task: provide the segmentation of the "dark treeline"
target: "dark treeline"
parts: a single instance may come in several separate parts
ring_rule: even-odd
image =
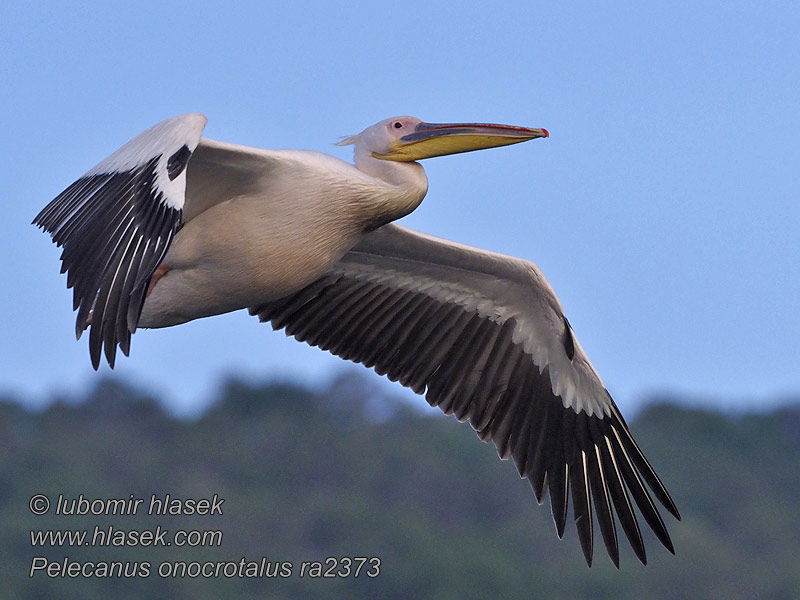
[[[538,506],[527,483],[519,479],[512,464],[499,461],[492,446],[480,443],[470,428],[434,412],[422,414],[374,389],[368,377],[346,374],[319,393],[295,384],[251,385],[233,381],[224,387],[215,405],[196,420],[179,420],[165,412],[158,401],[114,380],[105,380],[78,402],[55,402],[42,412],[30,412],[8,398],[0,406],[0,598],[373,598],[595,598],[600,599],[655,598],[800,599],[800,404],[764,413],[732,416],[665,403],[650,405],[630,424],[635,436],[671,491],[684,517],[681,523],[664,514],[677,554],[673,557],[647,532],[648,565],[641,566],[627,547],[622,549],[620,571],[609,562],[596,528],[594,567],[586,569],[574,530],[568,525],[564,541],[557,541],[548,506]],[[165,529],[167,541],[176,531],[222,534],[200,545],[164,545],[147,537]],[[54,511],[78,512],[90,505],[96,513],[110,500],[142,500],[137,511],[124,514],[55,515]],[[89,537],[80,542],[32,545],[32,532],[86,530]],[[166,495],[186,502],[178,504],[182,512],[204,512],[217,496],[216,514],[147,514],[153,496],[168,507]],[[29,504],[38,493],[50,500],[47,514],[35,516]],[[70,575],[69,564],[84,572]],[[121,574],[102,569],[128,569]]]

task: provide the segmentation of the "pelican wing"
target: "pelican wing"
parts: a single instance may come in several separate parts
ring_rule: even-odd
[[[289,152],[273,151],[213,140],[204,137],[194,152],[187,173],[186,202],[183,213],[183,219],[186,223],[213,206],[236,197],[249,196],[269,197],[269,186],[272,178],[279,177],[275,172],[285,168]]]
[[[62,272],[68,272],[68,287],[74,288],[74,309],[78,310],[76,325],[77,338],[90,325],[90,351],[93,367],[98,368],[103,347],[109,364],[113,367],[117,343],[126,355],[129,350],[131,332],[135,330],[151,277],[164,256],[181,221],[186,183],[186,168],[206,123],[206,118],[199,114],[188,114],[163,121],[132,140],[81,177],[53,200],[34,218],[34,223],[49,233],[58,245],[62,247]]]
[[[593,510],[609,555],[618,565],[618,546],[613,509],[638,558],[645,564],[646,554],[634,510],[634,503],[664,546],[673,552],[671,540],[647,487],[672,514],[680,518],[670,496],[629,432],[627,425],[575,337],[556,296],[535,264],[443,240],[390,224],[369,234],[339,261],[329,273],[293,295],[249,309],[251,313],[300,340],[371,368],[425,396],[430,404],[471,424],[481,439],[494,442],[501,459],[512,457],[520,474],[528,479],[540,503],[547,488],[558,536],[563,535],[571,489],[574,518],[584,556],[591,566],[593,547]]]

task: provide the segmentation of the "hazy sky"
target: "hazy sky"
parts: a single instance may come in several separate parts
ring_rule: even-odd
[[[130,138],[164,118],[196,110],[209,116],[206,137],[268,148],[310,148],[348,159],[351,151],[331,144],[385,117],[407,114],[431,121],[488,121],[548,128],[552,138],[511,147],[425,161],[431,189],[423,205],[403,224],[437,235],[537,261],[559,295],[579,339],[621,407],[630,408],[653,392],[677,391],[723,405],[765,404],[800,391],[800,268],[798,264],[800,133],[800,8],[796,2],[551,3],[351,2],[154,3],[148,7],[130,2],[33,3],[5,0],[0,8],[0,180],[5,216],[0,222],[0,258],[3,278],[0,388],[37,403],[54,391],[79,389],[94,379],[85,339],[75,343],[71,295],[60,272],[59,251],[30,221],[62,189]],[[289,339],[242,312],[133,336],[131,359],[118,358],[116,375],[167,394],[180,410],[202,405],[224,374],[287,375],[323,382],[346,363]]]

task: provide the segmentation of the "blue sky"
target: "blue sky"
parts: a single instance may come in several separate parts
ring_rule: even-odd
[[[3,330],[0,387],[36,405],[53,392],[75,391],[94,380],[85,340],[74,342],[71,296],[59,271],[58,249],[29,222],[63,188],[135,134],[169,116],[197,110],[209,116],[206,137],[263,147],[317,149],[349,160],[350,150],[332,143],[385,117],[407,114],[431,121],[489,121],[548,128],[552,138],[518,146],[425,161],[431,190],[420,208],[403,223],[419,230],[533,260],[540,265],[562,301],[579,339],[622,409],[630,409],[654,393],[679,392],[717,406],[765,405],[800,391],[800,268],[798,264],[800,132],[800,9],[796,3],[684,2],[651,5],[626,3],[477,3],[411,2],[158,4],[146,9],[132,2],[32,3],[9,0],[0,7],[0,143],[0,180],[5,216],[0,223]],[[346,363],[289,339],[241,312],[163,330],[136,333],[130,359],[119,359],[114,374],[164,394],[182,412],[202,406],[226,373],[250,377],[287,376],[323,383]]]

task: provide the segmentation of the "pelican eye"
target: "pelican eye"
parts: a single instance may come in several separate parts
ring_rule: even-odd
[[[397,129],[399,129],[403,127],[403,126],[402,122],[398,121],[397,120],[394,124],[394,127]]]

